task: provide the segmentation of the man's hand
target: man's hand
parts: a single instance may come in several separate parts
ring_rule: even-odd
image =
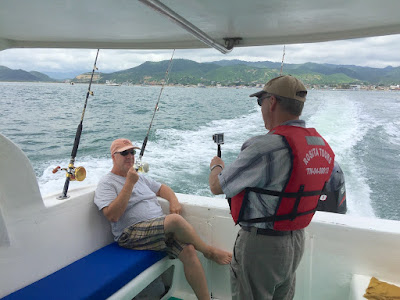
[[[169,201],[170,205],[169,210],[170,210],[170,214],[181,214],[182,207],[181,206],[181,205],[177,199],[175,200],[171,200]]]
[[[219,165],[223,168],[217,167],[215,168],[219,168],[219,172],[217,173],[220,173],[224,167],[224,163],[222,159],[220,157],[216,156],[214,156],[210,163],[210,170],[213,166],[218,165]]]
[[[136,184],[136,183],[139,179],[139,175],[136,170],[132,167],[128,170],[127,176],[127,180],[131,183]]]
[[[170,213],[173,214],[173,213],[180,214],[182,209],[180,204],[175,194],[172,189],[168,186],[164,184],[162,184],[158,192],[157,191],[157,196],[161,197],[167,200],[168,200],[170,208]]]

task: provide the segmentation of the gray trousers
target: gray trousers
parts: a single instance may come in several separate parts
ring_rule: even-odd
[[[232,299],[237,300],[289,300],[293,299],[295,290],[296,270],[301,260],[304,250],[304,230],[293,231],[291,234],[283,236],[258,235],[254,229],[250,232],[240,229],[235,243],[231,265],[231,279]]]

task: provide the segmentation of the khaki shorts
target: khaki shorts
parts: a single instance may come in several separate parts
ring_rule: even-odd
[[[137,250],[145,250],[166,251],[170,257],[177,258],[186,245],[173,239],[172,235],[166,235],[164,231],[164,224],[165,216],[162,217],[139,223],[130,226],[125,229],[118,240],[118,244],[122,247]]]

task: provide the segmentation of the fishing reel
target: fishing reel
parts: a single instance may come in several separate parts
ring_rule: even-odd
[[[86,177],[86,171],[84,167],[75,167],[72,165],[70,165],[69,168],[62,168],[59,166],[53,169],[52,173],[54,174],[58,172],[59,170],[63,170],[66,171],[66,177],[70,177],[68,178],[72,181],[83,181]]]
[[[149,164],[145,162],[143,162],[139,160],[134,162],[134,167],[137,172],[146,173],[149,171]]]

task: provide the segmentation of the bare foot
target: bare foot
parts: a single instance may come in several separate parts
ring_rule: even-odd
[[[222,265],[229,264],[231,261],[232,257],[232,253],[210,246],[210,248],[208,254],[204,254],[205,257],[216,262],[217,263]]]

